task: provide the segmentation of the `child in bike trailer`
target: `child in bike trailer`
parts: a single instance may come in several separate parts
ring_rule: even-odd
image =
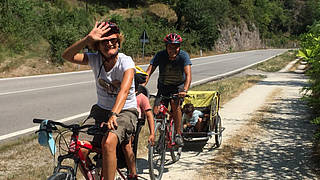
[[[95,25],[88,35],[73,44],[63,52],[62,57],[70,62],[85,65],[90,65],[95,77],[96,90],[98,99],[98,102],[92,107],[88,121],[92,120],[96,124],[101,126],[106,125],[111,130],[103,137],[95,136],[92,143],[97,146],[101,146],[103,163],[102,164],[103,173],[104,180],[114,180],[117,166],[116,152],[118,143],[127,151],[126,162],[130,170],[130,174],[136,178],[136,168],[134,154],[131,145],[131,137],[135,131],[137,122],[138,115],[134,84],[135,65],[131,57],[119,52],[120,46],[124,39],[124,37],[115,23],[105,21],[100,23],[96,21]],[[80,52],[87,46],[97,52],[93,53],[86,53]],[[84,153],[89,153],[84,151]]]
[[[205,122],[206,118],[204,113],[198,110],[195,110],[195,109],[193,105],[194,104],[189,103],[185,104],[182,111],[183,111],[182,121],[183,123],[183,128],[185,132],[199,132],[203,131],[205,124]]]

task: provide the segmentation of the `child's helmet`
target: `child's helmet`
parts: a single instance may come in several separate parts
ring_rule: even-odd
[[[140,83],[141,84],[146,82],[146,79],[148,75],[141,67],[137,66],[135,66],[135,71],[136,71],[134,76],[135,86],[138,87]]]

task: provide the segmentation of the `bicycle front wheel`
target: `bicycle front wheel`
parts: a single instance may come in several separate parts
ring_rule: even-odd
[[[162,125],[159,121],[155,126],[155,141],[153,146],[149,144],[148,160],[149,164],[149,171],[150,179],[153,180],[160,180],[162,177],[163,172],[164,168],[165,160],[165,154],[166,150],[165,141],[165,132],[163,128],[162,130]]]
[[[182,147],[180,146],[175,145],[175,137],[176,131],[175,133],[174,123],[172,123],[172,127],[171,125],[170,130],[169,134],[170,133],[169,135],[171,136],[171,141],[173,142],[170,142],[172,145],[170,149],[170,151],[171,157],[173,162],[177,162],[180,158],[182,150]]]
[[[47,179],[49,180],[74,180],[74,178],[72,174],[71,173],[63,172],[59,172],[55,173],[51,176]]]

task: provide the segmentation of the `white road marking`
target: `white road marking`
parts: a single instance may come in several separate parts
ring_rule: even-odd
[[[32,132],[33,132],[39,129],[39,126],[36,126],[26,129],[18,131],[4,135],[0,136],[0,141],[3,140],[13,137],[27,133]],[[89,112],[84,112],[86,113],[79,114],[69,117],[58,120],[56,121],[60,122],[64,122],[68,121],[82,117],[90,115],[89,114]]]
[[[15,91],[0,93],[0,97],[2,95],[6,95],[20,93],[28,92],[33,91],[43,90],[48,89],[57,88],[69,86],[83,84],[95,82],[93,80],[91,81],[87,81],[75,83],[68,84],[62,85],[52,86],[40,88],[29,89],[23,90]]]
[[[218,79],[223,77],[228,76],[235,73],[239,72],[255,65],[266,61],[273,58],[277,56],[278,55],[274,55],[274,56],[268,58],[262,61],[257,62],[241,68],[231,71],[227,72],[228,73],[221,74],[207,78],[191,83],[191,85],[197,85],[208,82],[208,81]]]
[[[26,76],[20,77],[4,78],[0,78],[0,81],[10,80],[23,79],[35,78],[48,77],[58,76],[62,75],[75,74],[87,73],[93,71],[91,70],[86,70],[82,71],[71,72],[59,73],[52,74],[36,75]]]
[[[192,67],[196,66],[203,65],[211,64],[218,63],[228,60],[239,59],[239,57],[233,57],[225,59],[224,59],[213,61],[211,61],[203,63],[193,64]]]

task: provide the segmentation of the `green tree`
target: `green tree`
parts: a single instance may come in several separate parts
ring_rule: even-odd
[[[196,34],[197,39],[195,41],[195,45],[205,48],[212,49],[215,42],[219,35],[218,25],[225,19],[227,11],[227,7],[228,2],[220,0],[213,0],[209,1],[205,0],[199,0],[195,1],[191,0],[181,0],[172,8],[174,8],[178,18],[177,25],[177,29],[178,29],[184,32]]]

